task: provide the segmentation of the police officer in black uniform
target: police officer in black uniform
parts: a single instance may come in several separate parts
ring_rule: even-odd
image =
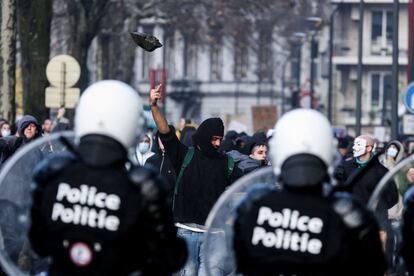
[[[333,164],[334,146],[331,126],[326,118],[316,111],[298,109],[288,113],[277,123],[274,136],[270,142],[271,161],[281,187],[257,185],[251,187],[246,197],[238,207],[234,227],[234,248],[238,272],[247,275],[383,275],[386,267],[379,236],[379,230],[373,214],[348,193],[327,193],[324,185],[330,183],[329,167]]]
[[[401,232],[402,237],[401,250],[401,256],[403,257],[407,271],[411,274],[408,275],[414,275],[414,215],[414,187],[412,187],[404,194],[404,208],[402,221]]]
[[[34,192],[30,238],[34,251],[40,255],[53,257],[49,271],[49,275],[130,275],[167,275],[177,270],[185,263],[187,251],[184,241],[176,236],[176,229],[173,225],[168,187],[155,171],[134,166],[128,171],[124,168],[127,162],[127,149],[132,146],[143,124],[141,101],[136,91],[129,86],[119,81],[102,81],[92,85],[82,94],[76,110],[75,125],[75,138],[79,141],[72,151],[61,154],[52,155],[36,167],[34,178],[37,186]]]

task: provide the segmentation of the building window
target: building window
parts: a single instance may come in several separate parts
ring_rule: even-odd
[[[211,64],[210,68],[210,72],[211,80],[214,81],[220,81],[222,77],[223,56],[221,43],[214,43],[210,48],[210,64]]]
[[[273,72],[272,43],[272,37],[270,32],[266,32],[264,31],[260,33],[259,38],[259,45],[261,45],[258,50],[258,77],[259,81],[272,81],[273,79]]]
[[[236,80],[241,80],[246,78],[247,77],[248,65],[248,49],[246,43],[241,41],[235,41],[234,48],[234,76]]]
[[[380,105],[380,74],[373,74],[371,78],[371,106],[375,107],[379,107]]]
[[[184,52],[184,74],[187,78],[192,79],[196,79],[197,77],[197,60],[198,62],[197,53],[198,53],[197,49],[197,45],[194,43],[190,43],[188,39],[185,39]]]
[[[380,11],[372,11],[371,34],[371,54],[376,55],[392,55],[393,24],[393,15],[392,11],[382,10]]]
[[[142,51],[142,61],[141,74],[142,80],[147,81],[149,81],[149,73],[153,66],[152,63],[152,54],[148,52],[144,51]],[[151,26],[145,25],[147,26],[143,26],[142,29],[143,33],[150,34],[152,35],[153,33],[153,26]]]
[[[371,76],[371,106],[377,109],[386,109],[386,110],[390,108],[390,95],[392,91],[392,78],[391,74],[387,72],[388,73],[373,73]]]
[[[175,66],[175,59],[174,55],[175,51],[175,43],[174,30],[169,28],[165,28],[165,34],[164,38],[165,38],[164,42],[165,60],[165,65],[167,72],[168,77],[172,79],[176,78],[175,77],[175,70],[174,72]]]

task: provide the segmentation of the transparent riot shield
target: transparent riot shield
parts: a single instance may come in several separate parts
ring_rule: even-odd
[[[388,265],[387,275],[405,275],[405,266],[399,254],[401,243],[401,223],[403,208],[403,201],[402,201],[404,194],[413,183],[414,182],[414,169],[409,170],[414,167],[414,154],[398,164],[385,175],[378,184],[369,201],[368,206],[374,212],[380,227],[380,236]],[[411,180],[410,177],[411,172],[413,174],[413,178]]]
[[[277,185],[276,177],[273,172],[273,168],[270,166],[253,172],[243,177],[237,181],[226,190],[218,200],[212,209],[206,221],[207,233],[204,245],[204,255],[207,256],[205,267],[207,275],[214,276],[216,267],[221,266],[225,271],[225,275],[236,275],[236,263],[233,248],[233,226],[235,218],[235,209],[242,200],[248,190],[255,185],[268,185],[273,186]]]
[[[48,265],[48,260],[39,258],[31,249],[28,234],[30,223],[30,213],[32,202],[32,192],[35,185],[32,180],[33,170],[38,163],[49,154],[67,150],[73,144],[74,138],[73,132],[61,132],[45,137],[40,138],[20,148],[2,167],[0,171],[0,262],[2,270],[9,275],[35,275],[47,271]]]

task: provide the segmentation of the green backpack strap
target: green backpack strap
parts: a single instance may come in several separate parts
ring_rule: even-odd
[[[234,159],[230,156],[227,156],[227,163],[228,167],[227,174],[227,178],[229,179],[234,169],[234,165],[235,165]]]
[[[189,147],[182,163],[179,174],[176,180],[174,189],[173,202],[173,210],[175,205],[175,200],[182,177],[185,169],[188,165],[192,159],[194,154],[194,147]]]

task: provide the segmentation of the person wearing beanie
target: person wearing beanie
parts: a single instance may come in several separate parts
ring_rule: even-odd
[[[188,147],[181,143],[176,136],[173,128],[170,128],[157,103],[161,96],[160,91],[161,85],[150,91],[149,103],[153,117],[159,131],[159,136],[169,158],[173,165],[178,176],[174,189],[173,204],[174,219],[178,228],[178,235],[186,240],[189,251],[189,256],[187,262],[180,275],[198,275],[204,273],[202,264],[206,262],[202,247],[205,235],[205,222],[212,207],[219,197],[232,182],[242,175],[241,171],[235,166],[233,160],[219,150],[224,133],[223,121],[219,118],[209,118],[202,122],[192,137],[194,147]],[[212,264],[217,270],[211,275],[223,275],[225,260],[224,256],[216,256],[217,263]]]
[[[2,164],[11,156],[22,146],[28,143],[41,136],[42,131],[41,127],[36,118],[30,115],[24,115],[18,122],[17,127],[17,131],[16,135],[9,136],[0,138],[0,143],[1,159],[0,163]]]
[[[223,152],[227,152],[232,151],[235,147],[235,140],[238,136],[238,133],[236,132],[237,131],[231,130],[227,132],[221,144],[220,149]]]

